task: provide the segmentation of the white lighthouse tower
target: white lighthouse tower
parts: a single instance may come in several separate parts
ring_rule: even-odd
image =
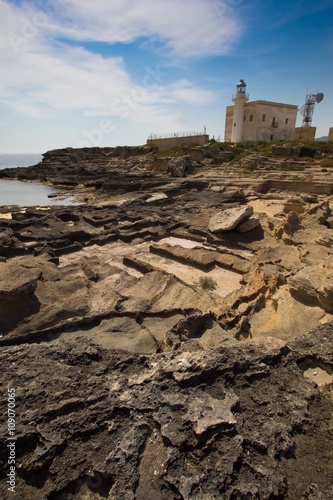
[[[234,110],[234,114],[232,132],[231,138],[231,142],[241,142],[243,139],[244,112],[245,103],[249,100],[249,96],[246,92],[246,84],[242,78],[236,86],[237,90],[235,95],[234,93],[232,101],[235,103]]]

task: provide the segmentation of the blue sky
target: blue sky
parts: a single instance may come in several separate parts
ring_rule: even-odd
[[[324,102],[315,105],[313,124],[317,129],[317,137],[327,135],[329,127],[333,127],[333,0],[304,1],[210,0],[109,0],[0,0],[0,152],[39,152],[62,147],[107,146],[144,144],[149,135],[193,130],[199,132],[206,128],[211,137],[224,137],[225,107],[232,104],[231,97],[240,78],[245,79],[251,100],[263,99],[302,106],[306,93],[324,92]],[[302,117],[298,116],[297,125],[301,124]]]

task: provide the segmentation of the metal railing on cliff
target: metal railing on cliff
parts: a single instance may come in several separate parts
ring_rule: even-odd
[[[206,134],[206,131],[202,132],[198,132],[191,130],[193,131],[177,132],[165,134],[155,134],[151,133],[149,136],[148,140],[152,140],[165,139],[181,137],[194,137],[204,135]]]

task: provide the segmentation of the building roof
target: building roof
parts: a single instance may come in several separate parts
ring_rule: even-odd
[[[247,106],[251,104],[260,104],[276,106],[285,107],[295,108],[298,109],[298,107],[299,106],[290,104],[275,102],[263,100],[257,100],[255,101],[249,101],[244,105]]]
[[[258,100],[254,101],[249,101],[245,103],[245,107],[247,107],[251,105],[260,105],[260,104],[264,105],[268,105],[281,107],[285,107],[298,110],[298,106],[296,105],[281,103],[269,101],[261,100]],[[233,108],[234,106],[235,105],[230,105],[226,107],[229,108]]]

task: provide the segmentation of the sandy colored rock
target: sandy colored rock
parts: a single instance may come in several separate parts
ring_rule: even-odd
[[[216,233],[233,230],[237,225],[246,220],[253,214],[253,208],[250,206],[246,206],[244,207],[238,207],[230,209],[225,210],[213,216],[209,222],[208,228],[212,233]]]
[[[151,197],[146,200],[148,204],[149,203],[153,203],[154,202],[163,200],[168,198],[168,196],[164,193],[156,193],[151,196]]]
[[[239,233],[243,233],[254,230],[255,229],[260,226],[260,220],[257,218],[249,218],[249,219],[237,225],[237,228],[236,228]]]
[[[317,265],[319,266],[309,266],[299,271],[290,281],[292,294],[309,305],[312,305],[322,307],[326,312],[333,313],[333,275],[331,265],[325,266]]]

